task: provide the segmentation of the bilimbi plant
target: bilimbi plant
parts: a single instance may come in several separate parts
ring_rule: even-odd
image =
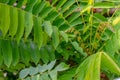
[[[120,17],[120,13],[119,9],[120,5],[120,1],[118,0],[61,0],[0,0],[0,70],[1,80],[59,80],[105,80],[107,79],[112,80],[120,75]],[[8,76],[1,76],[6,74]]]

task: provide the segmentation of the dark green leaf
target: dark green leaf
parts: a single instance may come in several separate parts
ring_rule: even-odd
[[[57,27],[53,26],[53,30],[52,37],[52,43],[55,49],[56,49],[60,42],[59,39],[59,32]]]
[[[42,45],[43,41],[43,37],[42,24],[41,26],[42,22],[42,20],[43,19],[39,18],[34,17],[34,38],[35,44],[36,42],[39,48],[40,49]]]
[[[13,55],[12,64],[14,66],[16,66],[19,61],[20,57],[18,46],[16,42],[12,42],[12,57]]]
[[[20,45],[20,56],[22,61],[27,65],[29,64],[30,58],[30,54],[28,50],[29,50],[28,46],[23,42],[21,42]]]
[[[0,65],[4,64],[3,63],[3,56],[1,46],[2,48],[1,41],[0,39]]]
[[[3,55],[4,63],[7,67],[10,67],[12,60],[12,52],[11,41],[6,40],[2,40],[1,44],[2,50]]]
[[[41,55],[40,57],[40,53],[39,50],[37,46],[31,42],[30,44],[29,51],[29,52],[31,56],[32,61],[36,64],[39,62]],[[28,46],[29,46],[29,45],[28,44]]]
[[[46,48],[48,52],[49,58],[50,56],[50,61],[56,60],[55,59],[55,52],[52,46],[53,45],[47,45]]]
[[[50,59],[50,58],[46,49],[47,48],[42,47],[40,50],[40,52],[41,58],[44,63],[48,63]]]
[[[63,37],[66,42],[68,42],[68,36],[65,32],[61,31],[60,32],[61,36]]]

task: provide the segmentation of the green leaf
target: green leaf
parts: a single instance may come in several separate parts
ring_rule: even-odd
[[[32,12],[34,6],[37,2],[39,0],[27,0],[27,5],[25,9],[26,11],[31,12]],[[24,1],[25,0],[23,0],[23,1]]]
[[[48,63],[50,59],[50,58],[46,49],[47,48],[42,47],[40,50],[40,52],[41,58],[44,63]]]
[[[65,18],[72,14],[76,9],[77,11],[77,7],[79,6],[75,5],[73,5],[68,9],[70,10],[68,10],[63,14]]]
[[[60,42],[59,39],[59,35],[58,28],[54,26],[53,27],[52,39],[52,43],[55,49],[56,49]]]
[[[43,33],[41,23],[42,25],[42,20],[43,19],[34,17],[34,42],[37,43],[37,44],[39,48],[40,49],[42,45],[43,41]]]
[[[11,0],[0,0],[0,2],[5,3],[7,3]]]
[[[40,75],[36,75],[32,77],[31,78],[30,80],[40,80]]]
[[[101,55],[102,53],[101,64],[102,69],[106,70],[110,70],[109,71],[118,75],[120,75],[120,69],[117,64],[113,61],[113,59],[109,57],[106,53],[102,52]]]
[[[88,26],[85,26],[83,32],[84,35],[90,28],[89,24]]]
[[[93,7],[91,5],[87,5],[85,8],[84,7],[80,13],[80,15],[87,11],[91,9]]]
[[[16,66],[19,61],[20,57],[18,46],[16,42],[12,42],[12,58],[13,56],[12,61],[12,65],[15,66]]]
[[[24,78],[29,74],[29,69],[27,68],[22,70],[21,69],[19,76],[19,78],[23,79]]]
[[[67,23],[64,24],[59,27],[59,30],[64,31],[68,29],[69,27],[70,29],[70,25]]]
[[[43,42],[44,47],[47,43],[49,37],[47,33],[43,31],[43,36],[44,34],[43,41]]]
[[[60,12],[62,13],[69,9],[76,1],[74,0],[69,0],[71,1],[67,1],[62,7]]]
[[[68,42],[68,36],[65,32],[61,31],[60,32],[61,36],[63,37],[66,42]]]
[[[100,70],[101,68],[105,70],[110,71],[113,73],[114,73],[118,75],[120,75],[120,69],[116,63],[111,59],[113,58],[110,58],[107,54],[103,52],[99,52],[99,53],[94,54],[90,56],[80,64],[81,65],[77,68],[76,73],[74,79],[75,80],[100,80]]]
[[[1,46],[2,46],[1,43],[1,39],[0,41],[0,67],[3,63],[3,56]]]
[[[53,6],[58,0],[53,0],[52,5]]]
[[[59,17],[58,17],[54,20],[53,25],[59,28],[61,25],[65,23],[65,21],[61,16]]]
[[[38,63],[41,57],[40,54],[39,50],[37,46],[31,42],[30,45],[27,46],[31,46],[29,48],[29,52],[32,60],[36,65]]]
[[[46,16],[54,9],[50,6],[48,7],[43,8],[42,12],[39,14],[42,18],[48,17]]]
[[[65,72],[57,78],[59,79],[57,80],[73,80],[73,77],[75,73],[76,68],[70,68],[69,70]]]
[[[16,1],[17,0],[10,0],[8,4],[13,5]]]
[[[43,73],[43,72],[47,71],[48,67],[47,68],[47,64],[42,65],[44,66],[39,65],[37,66],[39,73]]]
[[[25,0],[20,0],[19,2],[18,0],[17,7],[20,8],[21,8]]]
[[[24,80],[31,80],[30,77],[28,77]]]
[[[2,40],[1,44],[2,50],[3,55],[4,63],[7,67],[10,67],[12,60],[12,52],[11,41],[6,40]]]
[[[45,19],[45,20],[50,21],[51,21],[51,24],[56,18],[57,16],[58,18],[58,14],[59,15],[57,11],[53,9],[53,11],[51,11]]]
[[[30,55],[28,50],[29,50],[28,46],[23,42],[21,42],[20,45],[20,56],[22,61],[27,65],[29,64],[30,59]]]
[[[63,71],[69,69],[69,66],[62,62],[62,64],[61,62],[58,66],[57,64],[57,67],[54,69],[58,71]]]
[[[21,10],[19,10],[18,17],[18,27],[17,31],[16,36],[17,43],[19,43],[24,33],[25,22],[25,18],[24,15],[25,17],[25,12]]]
[[[9,29],[10,23],[10,7],[3,4],[0,4],[0,30],[2,31],[3,37],[5,37]]]
[[[46,48],[48,52],[49,58],[50,56],[50,61],[56,60],[55,59],[55,52],[52,45],[47,45]]]
[[[47,73],[44,73],[41,77],[40,75],[40,80],[50,80],[50,79]]]
[[[33,76],[34,75],[38,73],[38,69],[33,67],[30,67],[29,70],[29,75]]]
[[[107,18],[106,18],[102,15],[99,13],[95,13],[94,16],[97,20],[102,21],[107,21]]]
[[[94,8],[114,8],[115,6],[115,4],[110,2],[97,2],[94,4]]]
[[[82,18],[81,17],[76,19],[70,23],[70,26],[73,27],[75,26],[83,23],[82,20]]]
[[[114,34],[115,35],[111,35],[111,39],[107,40],[106,43],[105,48],[105,52],[109,53],[110,55],[114,55],[114,53],[118,51],[119,47],[118,41],[119,39],[118,40],[118,35]]]
[[[80,16],[80,14],[81,13],[77,12],[72,14],[71,15],[71,16],[67,18],[69,19],[67,19],[70,24],[72,22]]]
[[[33,15],[29,13],[26,13],[25,16],[25,39],[27,39],[27,38],[32,31],[33,25]]]
[[[56,9],[60,10],[58,9],[65,4],[67,0],[63,0],[59,1],[59,2],[56,7]]]
[[[45,32],[51,37],[53,32],[52,26],[50,22],[51,21],[44,21],[43,24]]]
[[[47,64],[42,65],[44,66],[38,65],[37,68],[40,73],[47,71],[46,70],[50,71],[54,66],[56,62],[56,61],[57,60],[53,61],[47,65]]]
[[[3,63],[3,55],[1,49],[0,52],[0,67]]]
[[[74,80],[100,80],[100,68],[101,58],[101,54],[97,53],[98,54],[93,54],[93,55],[89,57],[81,63],[79,67],[77,68],[75,78],[74,76]]]
[[[53,68],[56,62],[56,61],[57,60],[53,61],[47,65],[49,71]]]
[[[39,3],[34,6],[33,10],[33,14],[38,15],[39,15],[39,14],[43,9],[44,8],[46,3],[43,1],[42,2],[40,1]]]
[[[80,53],[85,56],[87,56],[87,53],[83,52],[83,50],[79,45],[77,42],[72,42],[73,47]]]
[[[11,35],[12,39],[13,38],[17,31],[18,25],[18,12],[17,8],[15,8],[11,7],[10,10],[10,22],[9,35]]]
[[[60,54],[64,57],[65,60],[68,60],[70,56],[70,51],[66,50],[62,50],[64,51]]]
[[[57,80],[57,71],[55,70],[53,70],[49,72],[49,74],[52,80]]]

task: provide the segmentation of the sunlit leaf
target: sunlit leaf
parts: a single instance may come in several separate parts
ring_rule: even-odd
[[[64,63],[60,63],[55,69],[55,70],[60,71],[66,70],[70,67]]]

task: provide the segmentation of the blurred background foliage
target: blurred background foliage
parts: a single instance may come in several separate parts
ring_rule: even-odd
[[[0,70],[1,80],[59,80],[112,80],[120,75],[120,29],[120,0],[0,0]]]

